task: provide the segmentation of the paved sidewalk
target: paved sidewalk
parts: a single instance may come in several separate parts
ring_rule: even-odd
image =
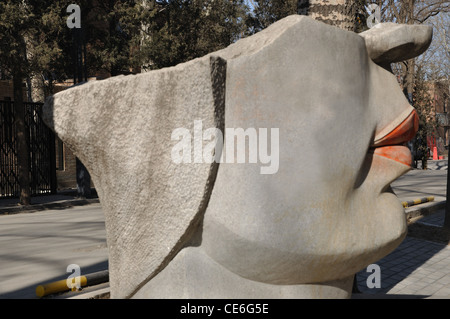
[[[369,288],[367,282],[374,283],[373,277],[368,278],[373,272],[362,271],[357,275],[358,287],[363,294],[354,295],[355,298],[366,298],[370,296],[384,298],[441,298],[450,299],[450,246],[438,243],[410,237],[407,237],[397,249],[387,256],[375,263],[380,267],[381,279],[381,288]],[[439,210],[433,214],[423,218],[416,222],[437,226],[443,226],[445,210]]]
[[[0,215],[0,299],[33,299],[37,298],[35,290],[38,285],[66,279],[71,273],[67,271],[67,267],[72,264],[80,265],[81,275],[89,274],[108,269],[108,251],[106,241],[106,232],[104,215],[100,204],[86,205],[60,209],[53,209],[31,213]]]
[[[408,207],[405,209],[408,219],[411,218],[423,215],[427,215],[445,207],[447,179],[447,160],[440,160],[438,161],[428,161],[428,170],[415,169],[402,176],[392,183],[393,190],[401,201],[410,201],[427,197],[432,196],[434,197],[434,201],[415,206]]]
[[[406,238],[391,254],[374,263],[380,267],[381,277],[381,288],[369,288],[367,282],[369,278],[369,284],[373,282],[372,271],[364,270],[357,274],[358,287],[362,294],[355,294],[353,298],[443,298],[450,299],[450,246],[443,244],[410,237]],[[428,170],[416,169],[409,172],[395,181],[392,185],[394,191],[402,202],[430,196],[434,196],[435,201],[406,208],[405,211],[408,218],[420,217],[416,222],[442,227],[444,222],[447,180],[447,160],[428,161]]]

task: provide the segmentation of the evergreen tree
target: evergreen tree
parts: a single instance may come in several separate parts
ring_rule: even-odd
[[[26,52],[26,36],[30,34],[30,27],[34,26],[35,18],[29,7],[23,1],[17,1],[8,0],[0,2],[0,68],[9,74],[13,78],[14,92],[15,120],[16,134],[15,138],[18,149],[17,159],[18,163],[18,179],[20,187],[20,205],[29,205],[31,196],[30,185],[29,160],[29,150],[25,120],[25,111],[23,95],[23,80],[29,72],[31,63],[28,59]]]
[[[281,19],[290,15],[298,13],[298,0],[282,0],[278,1],[268,0],[254,0],[256,7],[255,7],[253,16],[248,20],[251,29],[254,33],[266,28],[271,24]]]
[[[72,69],[73,64],[68,54],[72,42],[69,36],[70,34],[66,22],[67,14],[66,10],[71,1],[27,0],[28,5],[34,16],[36,24],[35,28],[30,29],[26,37],[27,47],[27,56],[32,64],[27,76],[29,94],[31,102],[43,102],[46,96],[53,94],[53,86],[54,82],[67,79]]]
[[[242,0],[231,1],[225,0],[172,0],[170,1],[147,1],[144,14],[143,33],[143,41],[141,47],[141,58],[147,60],[147,69],[156,69],[171,66],[203,56],[211,52],[224,48],[242,36],[246,34],[245,16],[247,8]]]
[[[79,4],[82,10],[83,22],[84,40],[88,48],[87,53],[88,69],[90,74],[94,74],[102,70],[106,72],[111,76],[134,73],[138,72],[137,68],[140,64],[138,51],[141,38],[141,27],[144,16],[143,1],[135,0],[124,0],[92,1],[84,0]]]
[[[64,54],[64,50],[69,51],[69,43],[67,38],[68,28],[66,24],[67,15],[66,10],[71,1],[29,0],[5,0],[0,3],[0,69],[13,80],[14,92],[15,119],[18,169],[18,180],[20,187],[20,197],[19,202],[22,206],[31,204],[29,149],[28,133],[25,126],[24,87],[25,79],[28,84],[30,101],[43,101],[46,95],[52,94],[51,85],[54,79],[63,74],[70,66],[70,59]]]
[[[40,84],[32,89],[43,91],[46,81],[63,68],[67,61],[62,54],[60,42],[67,27],[64,1],[34,0],[5,0],[0,3],[0,69],[12,78],[14,90],[15,124],[16,132],[15,140],[17,145],[18,180],[20,187],[20,195],[19,204],[28,206],[31,202],[29,148],[29,135],[25,124],[24,87],[25,79],[30,86],[32,79],[37,79]],[[46,92],[37,95],[29,94],[30,97],[42,102]]]

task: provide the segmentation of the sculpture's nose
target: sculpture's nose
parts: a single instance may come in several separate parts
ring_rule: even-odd
[[[427,50],[432,40],[433,30],[431,26],[421,25],[411,25],[388,23],[380,23],[366,32],[359,33],[365,40],[368,53],[372,60],[379,65],[383,66],[387,66],[391,63],[404,61],[418,56]]]
[[[427,50],[432,40],[433,30],[431,26],[417,25],[411,25],[388,23],[380,23],[367,31],[359,34],[364,38],[368,55],[372,61],[387,70],[391,72],[391,63],[404,61],[418,56]],[[384,112],[388,111],[393,115],[399,115],[394,119],[385,113],[380,124],[383,129],[378,131],[374,141],[371,146],[371,150],[377,155],[385,157],[404,164],[410,166],[412,158],[409,149],[403,145],[414,137],[417,132],[419,124],[419,120],[417,112],[408,103],[399,89],[394,94],[395,98],[387,98],[388,95],[381,91],[377,92],[383,107]],[[384,76],[382,87],[385,88],[388,86]],[[389,85],[397,87],[392,81]]]

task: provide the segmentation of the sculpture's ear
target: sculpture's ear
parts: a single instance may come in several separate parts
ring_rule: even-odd
[[[367,49],[370,57],[373,61],[383,67],[387,66],[391,63],[399,62],[414,58],[426,51],[431,43],[433,30],[431,26],[421,25],[412,25],[388,23],[380,23],[367,31],[359,33],[365,40]]]
[[[167,264],[189,239],[190,234],[206,208],[217,172],[217,163],[194,162],[196,153],[203,151],[197,147],[211,144],[211,140],[204,140],[203,131],[210,128],[219,128],[223,133],[224,119],[226,63],[222,58],[208,56],[174,67],[133,76],[120,76],[101,81],[92,82],[59,93],[48,100],[44,107],[44,117],[46,121],[84,164],[92,176],[105,216],[109,260],[110,282],[112,298],[128,298]],[[175,146],[184,143],[183,156],[192,162],[178,164],[172,155]],[[180,135],[173,132],[189,133],[187,137]],[[176,148],[178,156],[182,149]]]

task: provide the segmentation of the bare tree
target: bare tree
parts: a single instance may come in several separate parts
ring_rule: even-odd
[[[371,2],[378,5],[380,9],[382,22],[392,22],[402,24],[422,24],[428,22],[429,19],[443,13],[450,11],[450,2],[447,0],[406,0],[402,1],[390,0],[377,0]],[[411,103],[414,90],[414,81],[416,69],[417,58],[405,61],[395,66],[394,69],[401,80],[402,87],[404,88],[405,95],[409,98]]]
[[[413,94],[415,86],[415,76],[417,69],[425,70],[429,79],[440,80],[444,79],[448,82],[448,75],[449,51],[448,42],[449,22],[448,12],[450,12],[450,2],[447,0],[407,0],[403,1],[385,0],[374,1],[381,7],[382,18],[386,21],[408,24],[421,24],[426,23],[434,26],[434,40],[428,52],[421,57],[402,62],[397,67],[398,75],[408,97],[413,103]],[[447,181],[447,195],[445,214],[444,228],[450,231],[450,174],[448,174]]]
[[[444,12],[448,12],[450,8],[450,3],[446,0],[405,0],[401,1],[393,0],[377,0],[369,2],[376,4],[380,7],[383,21],[389,21],[404,24],[421,24],[425,22],[430,18]]]
[[[450,13],[444,12],[436,16],[431,17],[426,23],[433,26],[434,34],[432,43],[429,49],[421,56],[417,59],[417,63],[421,65],[426,73],[428,80],[440,81],[444,79],[450,79]]]

